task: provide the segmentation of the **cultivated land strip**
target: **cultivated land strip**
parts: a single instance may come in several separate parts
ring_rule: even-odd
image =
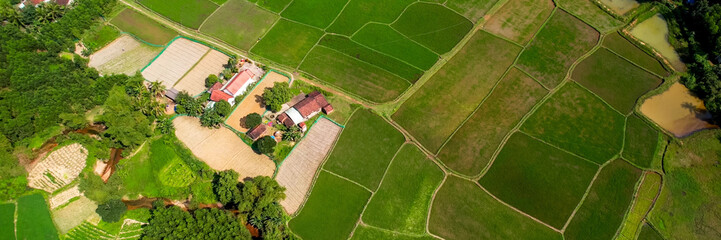
[[[498,198],[490,192],[487,190],[476,181],[472,181],[473,183],[494,199],[504,205],[525,216],[549,228],[557,232],[562,233],[562,231],[553,227],[546,223],[524,212],[505,202]]]

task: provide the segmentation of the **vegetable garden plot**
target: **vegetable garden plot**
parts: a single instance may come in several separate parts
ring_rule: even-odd
[[[163,51],[152,63],[142,70],[142,74],[145,79],[152,82],[159,81],[167,88],[171,88],[182,77],[209,51],[211,51],[210,48],[202,44],[183,38],[178,38],[168,46]]]
[[[258,176],[272,176],[275,170],[275,166],[274,162],[264,155],[257,154],[236,135],[229,129],[222,127],[218,129],[209,129],[200,125],[199,119],[191,117],[176,117],[173,121],[176,131],[177,138],[185,144],[198,158],[206,163],[212,168],[220,171],[230,169],[234,170],[239,173],[240,179],[251,178]]]
[[[636,66],[605,48],[601,48],[576,66],[573,72],[572,78],[588,89],[595,93],[620,112],[625,114],[631,112],[636,104],[637,99],[642,95],[651,90],[656,88],[662,83],[662,79]]]
[[[401,146],[405,141],[404,136],[384,119],[368,110],[357,110],[347,124],[327,161],[324,165],[323,168],[352,180],[374,191],[379,187],[379,184],[391,160]]]
[[[446,180],[436,195],[430,214],[429,231],[434,234],[446,239],[562,239],[561,234],[542,224],[504,205],[485,192],[474,183],[451,175]]]
[[[619,228],[622,222],[631,202],[636,184],[642,174],[641,170],[634,167],[621,159],[617,159],[602,168],[597,178],[591,188],[583,203],[571,221],[568,225],[564,234],[565,239],[612,239]]]
[[[496,150],[511,129],[520,122],[521,118],[528,113],[531,109],[547,92],[540,84],[516,68],[512,68],[490,95],[475,112],[454,134],[443,147],[437,156],[448,167],[462,174],[473,176],[480,174],[483,168],[488,164]]]
[[[387,170],[382,184],[366,207],[363,216],[363,223],[403,233],[408,233],[416,235],[425,234],[426,219],[432,196],[444,177],[443,171],[413,144],[405,144],[399,151]]]
[[[56,225],[60,234],[64,234],[68,233],[72,229],[82,224],[89,217],[94,214],[97,208],[97,204],[93,201],[83,196],[65,206],[59,209],[56,209],[52,211],[53,221]]]
[[[620,152],[623,143],[624,127],[625,118],[592,94],[575,83],[569,81],[531,115],[521,127],[521,130],[550,144],[574,153],[599,164],[603,164]]]
[[[590,26],[571,15],[561,10],[557,10],[524,51],[519,58],[517,63],[519,68],[525,71],[538,80],[545,86],[549,88],[555,88],[565,77],[572,63],[591,49],[597,42],[599,38],[599,33]]]
[[[78,143],[75,143],[56,150],[51,153],[31,170],[28,175],[28,185],[31,187],[44,190],[51,193],[73,181],[78,176],[85,166],[88,153],[87,149]]]
[[[305,199],[311,187],[315,174],[323,161],[330,151],[342,128],[329,120],[325,118],[320,118],[312,127],[306,135],[293,149],[290,155],[284,160],[279,168],[276,179],[280,185],[286,188],[286,198],[280,201],[281,204],[288,214],[292,215],[297,211]]]
[[[507,69],[505,66],[510,66],[522,48],[509,42],[485,32],[479,30],[457,54],[436,73],[392,115],[393,119],[408,131],[423,145],[432,152],[437,152],[443,143],[464,120],[472,113],[488,94]]]
[[[347,239],[354,227],[371,193],[359,186],[336,176],[330,173],[321,171],[315,183],[310,196],[300,212],[296,217],[289,221],[288,225],[295,234],[305,239]]]
[[[558,229],[562,229],[564,225],[582,198],[598,169],[597,165],[532,138],[522,133],[515,133],[506,143],[488,171],[478,182],[489,191],[489,192],[510,205]]]

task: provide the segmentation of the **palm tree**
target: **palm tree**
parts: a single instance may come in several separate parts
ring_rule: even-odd
[[[156,81],[151,82],[149,86],[149,90],[152,96],[158,97],[162,96],[163,93],[165,88],[161,82],[156,80]]]
[[[36,17],[37,21],[41,23],[41,24],[45,24],[49,23],[53,21],[53,19],[49,17],[49,12],[47,7],[45,6],[50,4],[40,4],[36,9]]]
[[[6,21],[10,24],[18,26],[22,26],[22,16],[19,12],[12,8],[4,8],[4,10],[3,14]]]
[[[62,16],[65,10],[65,7],[60,5],[55,2],[50,2],[52,3],[43,4],[43,5],[46,10],[46,16],[52,21],[56,20]]]

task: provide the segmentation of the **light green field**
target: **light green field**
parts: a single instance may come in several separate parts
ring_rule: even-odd
[[[563,239],[560,234],[504,205],[486,193],[472,182],[449,175],[437,194],[432,207],[429,223],[429,231],[434,234],[446,239]]]
[[[417,2],[413,4],[405,10],[401,16],[391,26],[399,32],[422,45],[427,47],[438,54],[443,54],[451,50],[470,30],[473,26],[472,22],[447,8],[440,5]]]
[[[314,185],[310,196],[297,216],[290,221],[288,225],[295,234],[305,239],[347,239],[354,227],[371,193],[357,185],[326,172],[321,172],[318,177]]]
[[[406,62],[420,69],[427,70],[438,61],[439,56],[426,48],[412,41],[396,31],[392,28],[386,25],[378,24],[367,24],[356,33],[352,38],[355,41],[378,51],[389,55]]]
[[[506,70],[505,66],[510,66],[521,49],[509,42],[485,32],[479,30],[456,55],[437,72],[393,114],[392,118],[408,131],[424,146],[432,152],[437,152],[443,143],[452,133],[477,107]]]
[[[438,155],[439,159],[447,166],[455,171],[466,175],[473,176],[480,174],[482,169],[488,164],[494,153],[508,133],[547,92],[541,85],[516,68],[512,68],[509,72],[480,107],[464,124],[443,147]]]
[[[553,1],[547,0],[509,0],[506,4],[491,17],[484,25],[485,30],[505,37],[518,43],[523,45],[530,41],[533,36],[549,16],[554,8]]]
[[[488,171],[479,181],[490,193],[514,207],[558,229],[562,228],[582,198],[598,169],[597,165],[570,154],[532,138],[522,133],[515,133],[506,143]]]
[[[624,24],[610,15],[589,0],[560,0],[556,2],[564,9],[577,16],[587,22],[595,28],[601,32],[608,32],[617,28]]]
[[[373,0],[351,0],[335,21],[326,31],[332,33],[336,33],[350,36],[357,31],[364,25],[370,21],[389,24],[395,20],[403,11],[406,7],[416,1],[410,0],[378,1]]]
[[[282,19],[275,24],[275,26],[249,51],[252,53],[260,55],[260,56],[281,64],[293,67],[298,66],[306,55],[321,37],[323,33],[322,31],[308,26]]]
[[[429,159],[415,145],[406,144],[401,149],[391,164],[380,187],[369,203],[363,215],[363,222],[370,225],[404,233],[420,235],[425,233],[426,220],[432,195],[443,179],[444,174],[438,166]]]
[[[74,228],[83,223],[83,221],[89,217],[90,215],[95,214],[95,210],[97,209],[97,204],[91,200],[83,196],[77,199],[64,206],[59,209],[55,208],[52,212],[53,222],[55,223],[60,234],[65,234]]]
[[[157,45],[165,45],[178,34],[174,31],[155,21],[146,16],[131,9],[125,9],[112,19],[111,23],[123,31],[131,34],[149,43]]]
[[[360,225],[355,229],[352,240],[374,240],[383,239],[406,240],[434,240],[437,239],[428,235],[408,235],[391,232],[387,230],[383,230],[376,228],[368,227]]]
[[[374,191],[378,188],[381,179],[387,168],[389,163],[405,140],[404,136],[382,118],[367,110],[357,110],[346,125],[333,150],[323,168],[338,174],[358,183]]]
[[[292,0],[247,0],[250,2],[256,3],[257,5],[261,7],[269,10],[276,13],[279,13],[284,9],[290,4]]]
[[[293,0],[290,4],[280,15],[285,18],[319,28],[324,29],[330,25],[339,14],[349,0]]]
[[[592,94],[575,83],[568,82],[540,107],[535,112],[520,129],[529,134],[561,148],[579,155],[600,164],[604,163],[620,152],[623,143],[625,118]]]
[[[275,14],[259,7],[245,0],[230,0],[222,6],[211,16],[206,21],[200,29],[200,31],[224,41],[243,50],[248,50],[270,29],[273,24],[279,17]]]
[[[633,203],[631,209],[627,215],[617,236],[619,240],[635,240],[641,229],[643,224],[642,222],[647,214],[651,209],[656,198],[659,193],[661,185],[661,177],[659,174],[652,172],[646,172],[642,181],[638,189]]]
[[[474,23],[481,19],[494,4],[498,2],[498,0],[449,0],[444,3],[444,5],[453,10],[461,14]]]
[[[618,33],[613,33],[608,35],[604,38],[603,45],[605,47],[617,54],[635,63],[649,71],[664,77],[668,76],[670,74],[658,60],[642,50],[637,46],[622,36]]]

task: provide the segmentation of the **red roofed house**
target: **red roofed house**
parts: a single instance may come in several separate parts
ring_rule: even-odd
[[[322,111],[326,114],[330,114],[333,110],[332,106],[328,103],[324,96],[318,91],[311,92],[313,93],[308,94],[306,98],[302,100],[289,109],[284,112],[277,117],[277,121],[288,127],[302,123],[306,121]]]
[[[251,138],[254,141],[261,137],[262,134],[267,130],[267,126],[265,124],[261,124],[251,129],[247,132],[247,136]]]
[[[223,87],[217,88],[218,83],[217,83],[211,87],[211,100],[218,102],[214,99],[220,99],[228,101],[231,105],[235,105],[234,98],[243,94],[247,89],[249,85],[253,82],[253,77],[255,76],[250,70],[245,70],[239,73],[238,73],[229,81]]]
[[[19,8],[23,8],[28,5],[37,5],[44,2],[47,3],[51,2],[51,0],[24,0],[19,6]],[[55,0],[55,1],[58,5],[65,6],[72,2],[72,0]]]

